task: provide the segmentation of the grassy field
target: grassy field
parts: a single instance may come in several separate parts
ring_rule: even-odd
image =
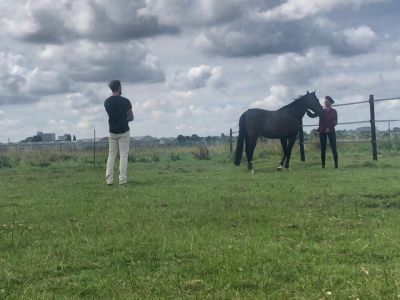
[[[399,152],[384,153],[373,163],[368,148],[340,149],[340,169],[335,170],[329,154],[326,169],[321,170],[316,150],[308,149],[306,163],[299,162],[298,154],[294,154],[290,171],[276,172],[275,168],[279,159],[276,149],[257,148],[254,176],[249,176],[244,166],[234,167],[224,149],[210,148],[212,158],[206,161],[196,160],[190,154],[190,149],[161,150],[157,152],[132,154],[127,188],[106,186],[104,180],[105,154],[100,155],[97,166],[90,165],[90,156],[74,157],[58,155],[40,154],[38,159],[10,157],[0,170],[0,299],[66,298],[122,299],[186,298],[245,299],[254,298],[283,299],[358,299],[398,298],[400,294],[400,217]]]

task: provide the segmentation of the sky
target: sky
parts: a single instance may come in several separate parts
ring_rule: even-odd
[[[108,132],[108,121],[103,102],[111,94],[107,84],[112,79],[121,79],[123,95],[132,101],[135,119],[131,126],[131,136],[175,137],[180,134],[205,136],[227,134],[230,128],[236,129],[240,113],[255,107],[273,110],[289,103],[298,96],[315,90],[322,104],[324,96],[330,95],[339,103],[367,100],[370,94],[380,98],[400,96],[400,28],[398,24],[400,1],[395,0],[146,0],[16,0],[0,2],[0,131],[0,142],[19,141],[40,131],[62,135],[66,133],[75,134],[78,139],[91,137],[95,129],[97,136],[106,136]],[[362,121],[369,119],[369,105],[338,106],[339,122]],[[376,119],[400,119],[400,100],[376,104]],[[305,117],[304,124],[313,124],[317,121]],[[400,127],[400,123],[394,123],[392,127]]]

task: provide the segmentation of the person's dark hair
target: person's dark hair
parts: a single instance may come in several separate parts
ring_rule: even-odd
[[[112,92],[116,92],[121,89],[121,84],[119,80],[111,80],[108,85]]]
[[[336,103],[335,102],[332,98],[331,96],[325,96],[326,101],[327,100],[332,104]]]

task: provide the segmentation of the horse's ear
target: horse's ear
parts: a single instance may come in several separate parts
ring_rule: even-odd
[[[307,89],[307,94],[309,94],[309,91]]]
[[[314,95],[316,92],[316,90],[314,90],[313,93]]]

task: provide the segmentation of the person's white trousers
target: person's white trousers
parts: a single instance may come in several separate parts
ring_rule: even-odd
[[[114,166],[117,153],[119,149],[120,160],[119,165],[119,184],[125,184],[127,181],[127,173],[128,157],[129,149],[130,131],[128,130],[127,132],[119,134],[110,133],[109,138],[109,151],[106,170],[106,180],[107,184],[113,184],[113,180]]]

